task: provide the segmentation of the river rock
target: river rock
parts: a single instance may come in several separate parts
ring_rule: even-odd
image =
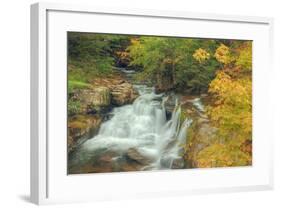
[[[172,158],[163,156],[160,160],[160,163],[162,167],[166,168],[170,168],[172,163]]]
[[[104,78],[98,78],[94,80],[93,79],[92,85],[98,87],[102,86],[105,87],[109,88],[111,97],[111,104],[118,106],[119,106],[132,103],[138,96],[138,92],[134,89],[133,85],[130,83],[125,79],[120,76],[114,75],[115,76]]]
[[[176,158],[178,159],[174,159],[171,166],[172,169],[183,169],[185,166],[185,160],[182,158]]]
[[[76,91],[76,93],[75,97],[80,101],[82,113],[98,113],[102,112],[107,111],[110,106],[111,102],[111,96],[109,88],[101,86],[102,87],[95,87],[92,89],[85,89]]]
[[[100,127],[102,120],[102,118],[98,116],[86,115],[79,115],[73,117],[69,119],[68,124],[68,138],[67,136],[68,143],[67,141],[68,147],[68,152],[72,151],[79,146],[85,141],[89,138],[95,135],[98,131]]]
[[[152,161],[148,158],[147,158],[141,154],[138,150],[134,148],[131,148],[127,151],[126,156],[127,158],[136,162],[143,165],[147,165]]]
[[[111,162],[113,159],[113,158],[117,156],[117,153],[109,151],[105,152],[104,151],[104,155],[103,153],[102,156],[98,159],[99,163],[107,162]]]
[[[203,117],[199,117],[197,121],[199,124],[208,123],[209,121],[207,118]]]
[[[122,106],[120,105],[128,104],[132,103],[138,96],[138,94],[131,84],[127,82],[120,82],[122,83],[112,86],[111,89],[112,103],[115,105]]]
[[[165,108],[166,112],[166,115],[167,119],[170,119],[174,110],[176,106],[176,100],[179,98],[173,93],[169,93],[165,99],[167,100],[164,103]]]

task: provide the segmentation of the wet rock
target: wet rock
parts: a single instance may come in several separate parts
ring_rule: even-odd
[[[120,170],[121,171],[129,172],[130,171],[138,171],[142,169],[142,165],[140,164],[131,164],[127,163],[123,165],[122,166]]]
[[[171,166],[172,169],[183,169],[185,166],[185,160],[182,158],[176,158],[178,159],[174,159]]]
[[[132,103],[138,96],[138,94],[134,88],[133,89],[133,85],[127,82],[120,82],[122,83],[112,86],[111,85],[111,89],[112,103],[115,105],[122,106],[120,105],[128,104]]]
[[[111,98],[110,89],[106,87],[95,87],[92,89],[83,89],[77,90],[74,94],[74,98],[80,102],[81,106],[81,112],[90,114],[101,113],[107,111],[110,106],[111,102]]]
[[[166,111],[166,115],[167,119],[170,119],[173,112],[175,108],[178,97],[173,93],[169,93],[167,96],[166,98],[165,96],[166,102],[165,100],[164,104]]]
[[[176,105],[177,96],[173,94],[170,94],[170,96],[169,94],[165,103],[165,107],[167,111],[172,112],[173,112],[174,109]]]
[[[149,158],[147,158],[140,153],[134,148],[131,148],[127,151],[126,156],[128,159],[136,162],[143,165],[147,165],[152,162]]]
[[[102,156],[99,160],[103,162],[111,162],[112,158],[113,157],[109,155],[106,155]]]
[[[84,115],[76,115],[78,116],[71,117],[68,122],[68,138],[67,136],[68,143],[67,141],[68,147],[68,152],[72,151],[79,146],[85,141],[89,138],[95,135],[98,131],[100,127],[102,120],[102,118],[98,116]]]
[[[94,80],[93,79],[92,85],[97,87],[101,87],[102,86],[108,88],[109,88],[111,97],[111,104],[119,106],[132,103],[138,96],[138,92],[134,89],[133,85],[126,80],[120,76],[116,75],[113,75],[115,76],[104,78],[98,78]]]
[[[198,118],[197,122],[200,124],[207,123],[210,121],[208,119],[204,117],[205,118],[199,117],[201,118]]]
[[[162,157],[160,161],[161,167],[168,168],[170,168],[172,163],[172,159],[169,157]]]

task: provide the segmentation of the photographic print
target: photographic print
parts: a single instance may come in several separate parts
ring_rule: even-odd
[[[68,174],[119,172],[203,168],[252,166],[252,40],[208,39],[197,38],[107,34],[72,32],[67,32],[67,134]]]

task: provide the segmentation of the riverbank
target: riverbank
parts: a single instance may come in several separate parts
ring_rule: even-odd
[[[72,91],[68,99],[75,103],[79,103],[75,113],[68,115],[68,151],[69,153],[73,151],[88,139],[95,135],[98,131],[101,125],[101,123],[109,119],[111,110],[115,107],[124,105],[132,103],[136,99],[138,95],[137,91],[132,87],[134,86],[124,79],[124,77],[117,73],[113,75],[108,77],[106,77],[93,79],[92,83],[88,85],[88,87],[84,89],[77,89]]]
[[[192,122],[189,118],[181,122],[181,106],[175,101],[172,113],[171,118],[167,118],[167,113],[165,103],[168,99],[168,96],[164,94],[154,94],[154,87],[149,87],[145,85],[133,85],[140,95],[132,104],[124,105],[119,107],[115,107],[111,112],[112,116],[109,120],[103,122],[97,135],[89,139],[84,143],[77,150],[70,159],[69,167],[70,173],[95,172],[114,172],[125,171],[148,170],[171,169],[177,169],[187,167],[183,158],[183,144],[185,143],[187,130]]]
[[[109,172],[131,171],[161,169],[172,169],[193,168],[192,158],[187,158],[187,152],[189,128],[195,120],[196,124],[200,117],[206,117],[204,107],[199,96],[175,93],[171,91],[159,94],[155,94],[155,89],[144,84],[139,84],[132,79],[133,71],[128,72],[118,69],[118,76],[100,79],[96,79],[92,84],[93,88],[107,87],[113,99],[112,92],[120,92],[121,86],[129,86],[125,91],[128,95],[132,95],[140,94],[137,98],[129,99],[125,103],[123,98],[128,98],[125,92],[122,96],[119,103],[110,101],[111,107],[109,111],[104,111],[98,114],[102,117],[92,129],[91,134],[86,133],[88,139],[84,139],[69,156],[69,173],[74,174],[78,173]],[[95,113],[87,116],[92,117],[97,116],[96,110]],[[136,92],[132,93],[128,93],[132,87]],[[202,95],[202,99],[206,99],[206,95]]]

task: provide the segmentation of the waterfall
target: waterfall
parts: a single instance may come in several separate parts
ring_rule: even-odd
[[[169,99],[162,94],[155,94],[154,89],[143,85],[135,85],[136,89],[139,91],[140,95],[132,104],[114,108],[112,118],[101,125],[98,135],[86,141],[79,150],[81,155],[80,159],[90,158],[91,153],[96,153],[101,151],[99,150],[110,150],[122,156],[131,148],[135,149],[142,155],[152,161],[145,169],[160,169],[171,168],[172,161],[181,157],[180,153],[187,136],[187,130],[193,120],[187,119],[181,123],[180,119],[181,111],[181,107],[177,102],[170,120],[167,120],[166,115],[165,102]]]

